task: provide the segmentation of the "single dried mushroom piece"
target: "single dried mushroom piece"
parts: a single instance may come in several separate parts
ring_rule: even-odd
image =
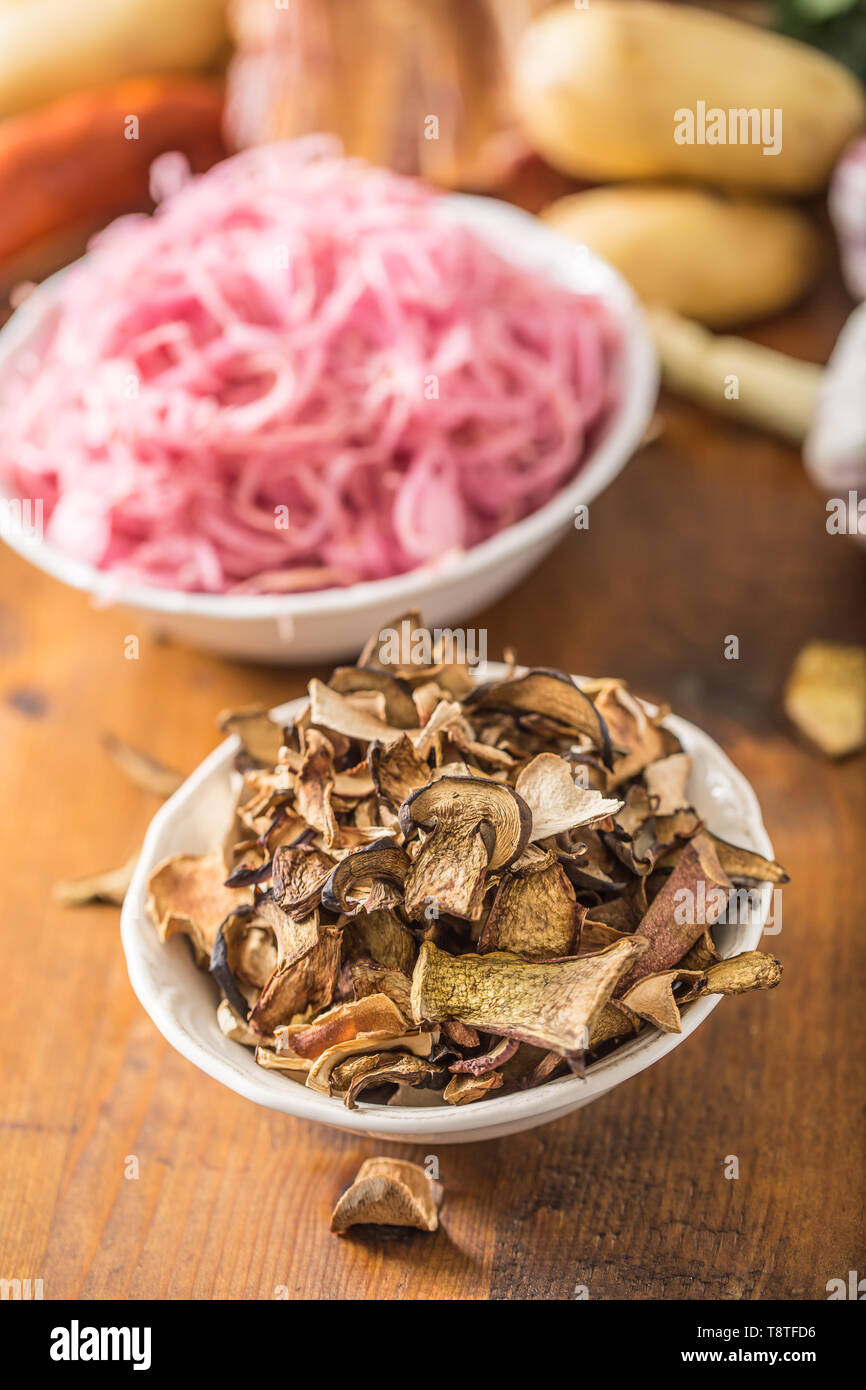
[[[428,1177],[424,1169],[414,1163],[383,1157],[377,1157],[365,1160],[351,1185],[342,1195],[336,1205],[331,1218],[331,1230],[339,1234],[355,1225],[379,1225],[416,1228],[428,1232],[437,1231],[443,1195],[441,1185]]]
[[[386,881],[401,888],[410,869],[410,860],[405,851],[392,838],[381,838],[375,842],[348,855],[333,870],[322,890],[322,906],[334,913],[350,913],[358,911],[368,898],[371,890],[371,883]]]
[[[420,828],[431,832],[421,845],[405,881],[405,908],[411,919],[421,917],[432,902],[439,913],[475,921],[481,912],[487,875],[492,870],[506,867],[520,856],[528,840],[531,827],[531,813],[522,798],[509,786],[482,778],[444,776],[415,793],[400,807],[399,823],[407,840]]]
[[[422,945],[413,978],[412,1001],[414,1019],[419,1023],[454,1019],[485,1031],[531,1043],[576,1060],[588,1047],[592,1025],[620,979],[648,949],[646,942],[637,937],[624,939],[594,955],[549,962],[531,962],[506,952],[450,956],[428,941]]]
[[[530,958],[540,959],[567,956],[575,952],[583,912],[578,906],[573,888],[564,870],[548,853],[538,863],[503,874],[478,942],[479,953],[495,950],[505,950]]]
[[[206,855],[176,854],[161,862],[151,875],[148,884],[148,911],[163,942],[178,931],[190,937],[198,962],[208,963],[220,925],[227,916],[239,907],[252,901],[252,891],[248,889],[231,889],[224,886],[226,871],[221,849]]]
[[[623,806],[621,801],[604,798],[598,791],[581,788],[576,785],[571,765],[563,758],[551,753],[543,753],[536,756],[520,773],[515,784],[516,790],[529,807],[532,817],[531,841],[535,842],[564,832],[615,813]]]
[[[224,733],[237,735],[247,755],[252,761],[267,767],[273,767],[278,761],[284,738],[283,729],[271,719],[268,710],[262,706],[251,706],[243,709],[225,711],[218,717],[218,726]]]

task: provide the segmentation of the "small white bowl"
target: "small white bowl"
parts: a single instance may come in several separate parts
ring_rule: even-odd
[[[594,1100],[671,1052],[707,1017],[720,998],[710,995],[693,1003],[684,1015],[681,1034],[662,1034],[650,1029],[587,1069],[585,1078],[565,1077],[517,1094],[491,1098],[456,1108],[419,1091],[419,1105],[385,1106],[362,1102],[352,1111],[339,1099],[321,1095],[284,1076],[264,1070],[255,1063],[251,1050],[224,1037],[215,1021],[218,993],[208,975],[195,967],[186,941],[176,937],[162,945],[146,912],[146,885],[153,868],[172,852],[205,852],[222,841],[234,803],[230,771],[239,742],[233,737],[220,745],[156,814],[147,832],[136,871],[123,905],[121,931],[130,980],[141,1003],[167,1041],[205,1073],[255,1103],[296,1116],[383,1140],[424,1144],[472,1142],[511,1134],[553,1121]],[[709,735],[679,717],[664,720],[694,759],[688,791],[695,806],[715,834],[771,858],[773,852],[753,789]],[[761,887],[761,905],[746,923],[727,924],[716,932],[723,956],[758,947],[771,902],[771,885]],[[277,715],[288,720],[304,701],[298,700],[279,708]],[[502,674],[506,668],[491,662],[483,673],[488,679]]]
[[[535,269],[570,288],[601,297],[622,334],[618,403],[576,476],[551,501],[530,516],[458,556],[388,579],[299,595],[265,596],[192,594],[135,583],[120,583],[109,573],[74,560],[47,543],[6,527],[4,537],[11,547],[43,571],[73,587],[90,593],[97,603],[120,603],[172,638],[231,657],[281,664],[320,663],[356,654],[360,639],[396,615],[419,607],[430,627],[453,625],[501,597],[533,569],[573,524],[576,506],[591,502],[625,466],[641,439],[653,411],[658,389],[658,364],[645,319],[633,293],[618,273],[586,248],[570,242],[527,213],[495,199],[452,194],[444,201],[454,219],[478,231],[503,257]],[[58,276],[54,276],[27,298],[0,333],[0,369],[36,331],[54,301]]]

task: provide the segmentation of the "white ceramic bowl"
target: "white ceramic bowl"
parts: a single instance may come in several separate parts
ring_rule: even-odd
[[[131,983],[142,1005],[169,1043],[204,1072],[251,1101],[273,1109],[379,1139],[425,1144],[469,1142],[511,1134],[555,1120],[599,1097],[668,1054],[704,1020],[720,998],[712,995],[693,1003],[684,1015],[681,1034],[662,1034],[650,1029],[587,1069],[585,1078],[565,1077],[515,1095],[491,1098],[454,1108],[424,1092],[418,1092],[419,1106],[384,1106],[360,1102],[356,1110],[348,1110],[340,1099],[323,1096],[284,1076],[257,1067],[250,1049],[226,1039],[215,1021],[218,992],[207,974],[195,968],[186,940],[176,937],[161,945],[146,912],[146,883],[155,865],[173,852],[204,852],[222,840],[233,808],[231,769],[238,742],[233,737],[220,745],[158,812],[150,825],[122,912],[121,931]],[[689,791],[693,803],[715,833],[770,858],[773,853],[753,790],[714,741],[692,724],[672,716],[665,721],[694,759]],[[771,886],[761,888],[761,905],[749,922],[725,925],[715,933],[724,956],[758,947],[769,908]],[[288,719],[303,701],[282,706],[277,714]],[[491,662],[484,675],[501,676],[505,668]]]
[[[618,382],[619,402],[576,477],[539,511],[458,557],[393,578],[307,594],[284,596],[228,596],[191,594],[134,583],[119,584],[111,575],[73,560],[55,548],[4,526],[4,539],[34,565],[71,586],[91,593],[98,603],[121,603],[170,637],[232,657],[283,664],[324,662],[355,654],[362,639],[392,617],[417,606],[430,627],[453,625],[501,597],[538,563],[573,523],[575,507],[592,501],[624,467],[640,441],[654,407],[659,382],[656,357],[642,312],[630,288],[612,268],[584,247],[573,244],[525,212],[497,200],[453,194],[445,201],[453,217],[485,237],[505,258],[535,268],[573,289],[599,295],[620,327],[623,345]],[[30,338],[54,301],[56,275],[25,300],[0,333],[0,368]]]

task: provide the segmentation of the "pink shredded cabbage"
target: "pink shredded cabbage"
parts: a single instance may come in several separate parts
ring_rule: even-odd
[[[180,590],[274,592],[320,588],[391,576],[472,546],[540,507],[578,470],[590,434],[610,408],[615,332],[603,305],[507,263],[477,236],[442,215],[439,195],[387,171],[346,159],[322,137],[245,151],[199,177],[182,178],[174,155],[154,167],[154,187],[165,196],[153,216],[122,217],[98,237],[88,258],[65,276],[50,323],[0,383],[0,470],[9,491],[45,501],[46,539],[75,558],[132,579]]]

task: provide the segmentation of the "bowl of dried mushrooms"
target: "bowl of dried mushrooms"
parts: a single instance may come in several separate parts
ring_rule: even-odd
[[[150,826],[122,913],[122,933],[132,987],[164,1037],[199,1069],[258,1104],[344,1129],[401,1142],[464,1142],[510,1134],[563,1117],[664,1057],[701,1023],[723,995],[774,987],[782,970],[773,956],[758,949],[774,889],[788,878],[774,857],[754,791],[717,745],[699,728],[634,696],[623,681],[492,663],[473,669],[412,617],[370,639],[357,663],[309,684],[309,697],[273,710],[243,708],[220,717],[227,737],[159,811]]]

